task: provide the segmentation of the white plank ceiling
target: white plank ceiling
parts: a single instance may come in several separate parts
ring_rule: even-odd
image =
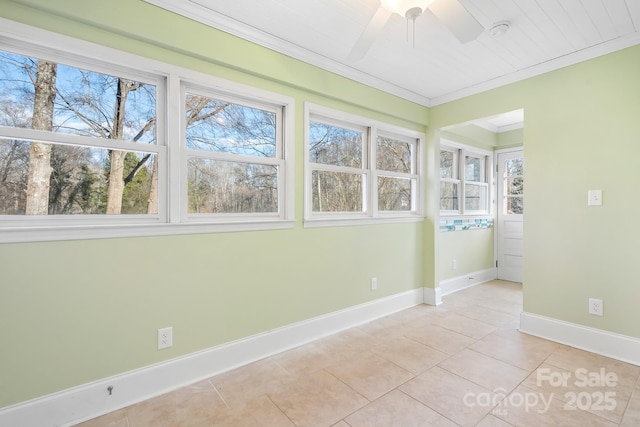
[[[486,30],[477,39],[462,45],[437,18],[428,11],[415,21],[415,48],[407,38],[407,21],[399,15],[393,15],[379,33],[364,57],[356,61],[348,59],[350,51],[381,4],[376,0],[145,0],[151,3],[344,76],[427,106],[432,106],[536,75],[640,43],[640,0],[459,0]],[[503,36],[492,37],[488,30],[499,21],[509,21],[511,26]]]

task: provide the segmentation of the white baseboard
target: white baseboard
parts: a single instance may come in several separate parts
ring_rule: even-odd
[[[585,326],[534,314],[523,312],[520,317],[520,330],[525,333],[554,341],[625,362],[640,366],[640,339]]]
[[[442,296],[440,287],[432,288],[424,287],[424,303],[430,305],[436,306],[442,304]]]
[[[417,288],[405,292],[358,305],[225,344],[164,362],[69,389],[0,409],[0,426],[38,427],[67,425],[87,420],[150,398],[229,370],[341,331],[419,304],[424,303],[424,288]],[[113,393],[109,396],[108,389],[113,386]]]
[[[443,296],[486,282],[497,278],[497,271],[494,267],[489,269],[477,271],[453,278],[440,281],[439,286],[441,290],[441,295]]]

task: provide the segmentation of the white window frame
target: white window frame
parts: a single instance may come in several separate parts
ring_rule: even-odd
[[[278,166],[278,184],[284,184],[286,173],[285,151],[283,133],[284,122],[283,113],[283,108],[279,105],[271,103],[258,102],[254,99],[242,99],[235,94],[212,90],[205,86],[196,85],[188,82],[183,82],[181,86],[181,108],[185,106],[187,93],[200,95],[237,104],[271,112],[276,116],[276,139],[276,151],[274,157],[263,157],[190,149],[186,147],[186,140],[184,136],[181,141],[182,159],[184,159],[181,177],[182,181],[181,194],[188,196],[187,159],[193,157],[241,163]],[[285,192],[278,190],[278,211],[273,213],[188,213],[188,198],[183,200],[180,216],[183,222],[235,222],[239,220],[252,220],[261,219],[266,221],[279,220],[285,220],[287,210],[282,208],[287,205]],[[185,112],[181,109],[181,131],[183,136],[186,134]]]
[[[401,217],[406,216],[405,212],[409,212],[416,213],[420,212],[420,201],[422,197],[420,193],[420,176],[419,171],[421,170],[419,166],[420,160],[420,147],[419,138],[391,132],[385,129],[379,128],[376,133],[375,140],[373,137],[371,143],[373,154],[372,161],[376,161],[377,149],[377,137],[384,137],[410,144],[412,148],[411,150],[412,154],[411,171],[408,173],[391,171],[380,169],[376,167],[372,168],[372,181],[376,183],[376,190],[372,195],[373,198],[372,203],[374,207],[374,213],[381,218],[386,217]],[[384,177],[404,179],[410,180],[412,186],[411,193],[414,197],[411,200],[411,209],[408,211],[385,211],[379,209],[377,183],[379,177]]]
[[[440,145],[440,152],[445,151],[454,153],[454,171],[456,175],[454,178],[440,178],[440,182],[449,182],[458,185],[458,210],[448,210],[440,209],[440,215],[448,217],[457,216],[490,216],[493,212],[493,183],[494,179],[493,172],[493,153],[489,151],[478,148],[443,139]],[[467,186],[475,186],[484,188],[487,210],[467,210],[466,207],[465,195]],[[465,165],[467,157],[473,157],[481,160],[482,169],[481,174],[483,181],[472,181],[466,179]],[[438,187],[438,205],[440,205],[440,185]]]
[[[423,133],[312,103],[305,102],[304,130],[305,128],[304,149],[305,188],[304,195],[304,227],[314,227],[367,224],[385,222],[396,222],[419,221],[423,220],[423,198],[422,149],[425,137]],[[354,168],[312,163],[309,158],[309,131],[311,120],[363,132],[364,140],[362,168]],[[363,210],[356,212],[314,212],[312,196],[312,174],[314,170],[353,173],[359,173],[364,176],[363,189]],[[376,151],[378,134],[379,135],[413,143],[413,172],[409,174],[376,169]],[[412,179],[412,207],[410,211],[379,211],[378,206],[378,187],[377,182],[379,176],[386,176]]]
[[[440,209],[440,215],[459,215],[461,211],[461,205],[462,182],[460,178],[460,153],[461,149],[453,146],[447,145],[448,146],[441,145],[440,149],[439,158],[443,151],[449,152],[453,154],[452,178],[442,178],[439,170],[440,183],[444,182],[452,184],[457,187],[457,194],[458,210],[448,210]],[[441,195],[441,184],[438,187],[438,204],[440,207]]]
[[[94,138],[28,129],[1,127],[0,134],[9,138],[113,148],[127,151],[150,152],[158,155],[158,215],[82,215],[46,216],[6,215],[0,216],[0,243],[165,235],[294,228],[294,128],[295,100],[291,97],[248,86],[177,66],[146,58],[0,18],[0,49],[22,55],[34,57],[117,76],[135,79],[156,84],[157,110],[157,143],[153,145],[122,141],[110,141],[103,143]],[[186,183],[186,151],[183,144],[181,88],[183,84],[193,87],[205,88],[213,93],[231,94],[236,98],[281,109],[281,124],[278,136],[282,138],[279,155],[278,215],[235,214],[197,218],[185,216],[187,200]]]

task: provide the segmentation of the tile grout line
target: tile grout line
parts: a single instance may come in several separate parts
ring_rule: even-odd
[[[218,395],[222,401],[225,405],[227,409],[231,409],[222,395],[215,385],[213,383],[211,379],[208,379],[209,384],[211,385]]]

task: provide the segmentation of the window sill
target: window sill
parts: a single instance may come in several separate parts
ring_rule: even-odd
[[[287,229],[294,228],[295,221],[291,220],[215,223],[148,224],[59,226],[39,227],[0,227],[0,243],[36,242],[116,238],[142,237],[199,234]]]

